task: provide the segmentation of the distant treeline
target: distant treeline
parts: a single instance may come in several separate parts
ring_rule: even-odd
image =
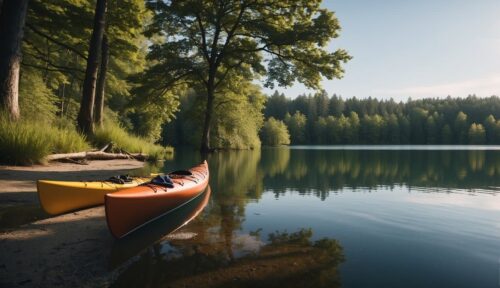
[[[496,96],[485,98],[470,96],[466,98],[455,98],[411,100],[404,102],[396,102],[392,100],[380,100],[373,98],[362,99],[354,98],[344,99],[335,95],[329,97],[325,92],[312,95],[303,95],[293,99],[288,98],[283,94],[276,92],[268,98],[264,112],[266,119],[272,118],[283,121],[287,126],[290,136],[291,144],[500,144],[500,107],[500,98]]]

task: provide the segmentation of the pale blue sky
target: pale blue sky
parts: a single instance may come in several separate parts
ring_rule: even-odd
[[[346,49],[354,58],[345,66],[346,72],[344,78],[339,80],[323,81],[323,86],[330,96],[333,92],[346,98],[354,96],[364,98],[369,96],[388,99],[405,100],[409,97],[415,98],[457,96],[463,97],[474,93],[480,96],[500,95],[500,0],[361,0],[324,0],[323,6],[335,12],[341,23],[342,30],[339,38],[333,40],[329,46],[332,51],[338,47]],[[291,98],[309,91],[300,84],[292,87],[278,90]],[[273,93],[266,89],[265,93]]]

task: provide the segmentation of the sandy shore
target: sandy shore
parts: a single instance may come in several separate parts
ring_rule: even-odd
[[[107,286],[119,269],[110,272],[108,260],[114,241],[106,226],[103,206],[49,218],[39,207],[36,191],[36,180],[41,179],[74,180],[91,180],[104,179],[114,175],[126,173],[133,169],[141,168],[145,163],[131,160],[112,160],[110,161],[92,161],[87,165],[55,163],[45,166],[20,167],[0,166],[0,287],[98,287]]]

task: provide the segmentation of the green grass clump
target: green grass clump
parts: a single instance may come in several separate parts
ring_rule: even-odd
[[[84,136],[78,133],[73,125],[63,125],[55,121],[43,121],[24,119],[17,121],[11,121],[6,115],[0,115],[0,164],[26,165],[43,163],[46,156],[55,153],[67,153],[85,151],[89,151],[91,148]],[[103,128],[96,129],[93,139],[93,143],[99,148],[111,142],[116,150],[120,149],[130,153],[139,153],[148,154],[150,160],[154,160],[165,159],[173,155],[173,148],[153,144],[142,138],[128,134],[124,129],[117,124],[111,123],[106,124]]]
[[[173,153],[173,147],[165,147],[151,143],[140,137],[131,135],[123,128],[119,125],[110,121],[104,123],[104,127],[97,128],[94,134],[93,139],[94,144],[98,147],[102,147],[112,141],[114,149],[120,149],[130,153],[139,153],[148,154],[150,160],[157,160],[164,159]]]
[[[3,114],[0,118],[0,163],[19,165],[26,165],[39,163],[43,163],[45,157],[50,154],[55,153],[65,153],[83,151],[87,150],[89,146],[84,137],[79,134],[74,130],[54,126],[47,122],[29,120],[11,121]]]
[[[60,127],[51,129],[56,130],[51,133],[52,137],[52,153],[66,153],[86,151],[90,150],[90,146],[86,140],[84,136],[79,133],[74,129]]]

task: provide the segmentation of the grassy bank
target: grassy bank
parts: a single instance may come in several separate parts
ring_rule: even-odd
[[[5,164],[26,165],[43,163],[46,156],[55,153],[66,153],[92,150],[92,146],[101,147],[110,142],[114,142],[114,147],[119,148],[131,153],[142,153],[149,154],[152,160],[162,159],[168,154],[173,152],[173,148],[167,147],[168,148],[153,144],[139,137],[133,136],[117,125],[108,125],[101,129],[97,129],[94,139],[86,139],[86,137],[80,134],[72,127],[64,126],[51,123],[31,120],[23,120],[16,122],[9,121],[5,116],[0,116],[0,163]]]
[[[97,128],[92,140],[96,147],[101,147],[111,142],[112,142],[114,147],[124,150],[131,153],[139,153],[148,154],[151,160],[155,160],[164,159],[167,154],[173,154],[173,147],[165,147],[151,143],[140,137],[132,135],[126,132],[125,129],[112,122],[108,122],[101,128]]]

